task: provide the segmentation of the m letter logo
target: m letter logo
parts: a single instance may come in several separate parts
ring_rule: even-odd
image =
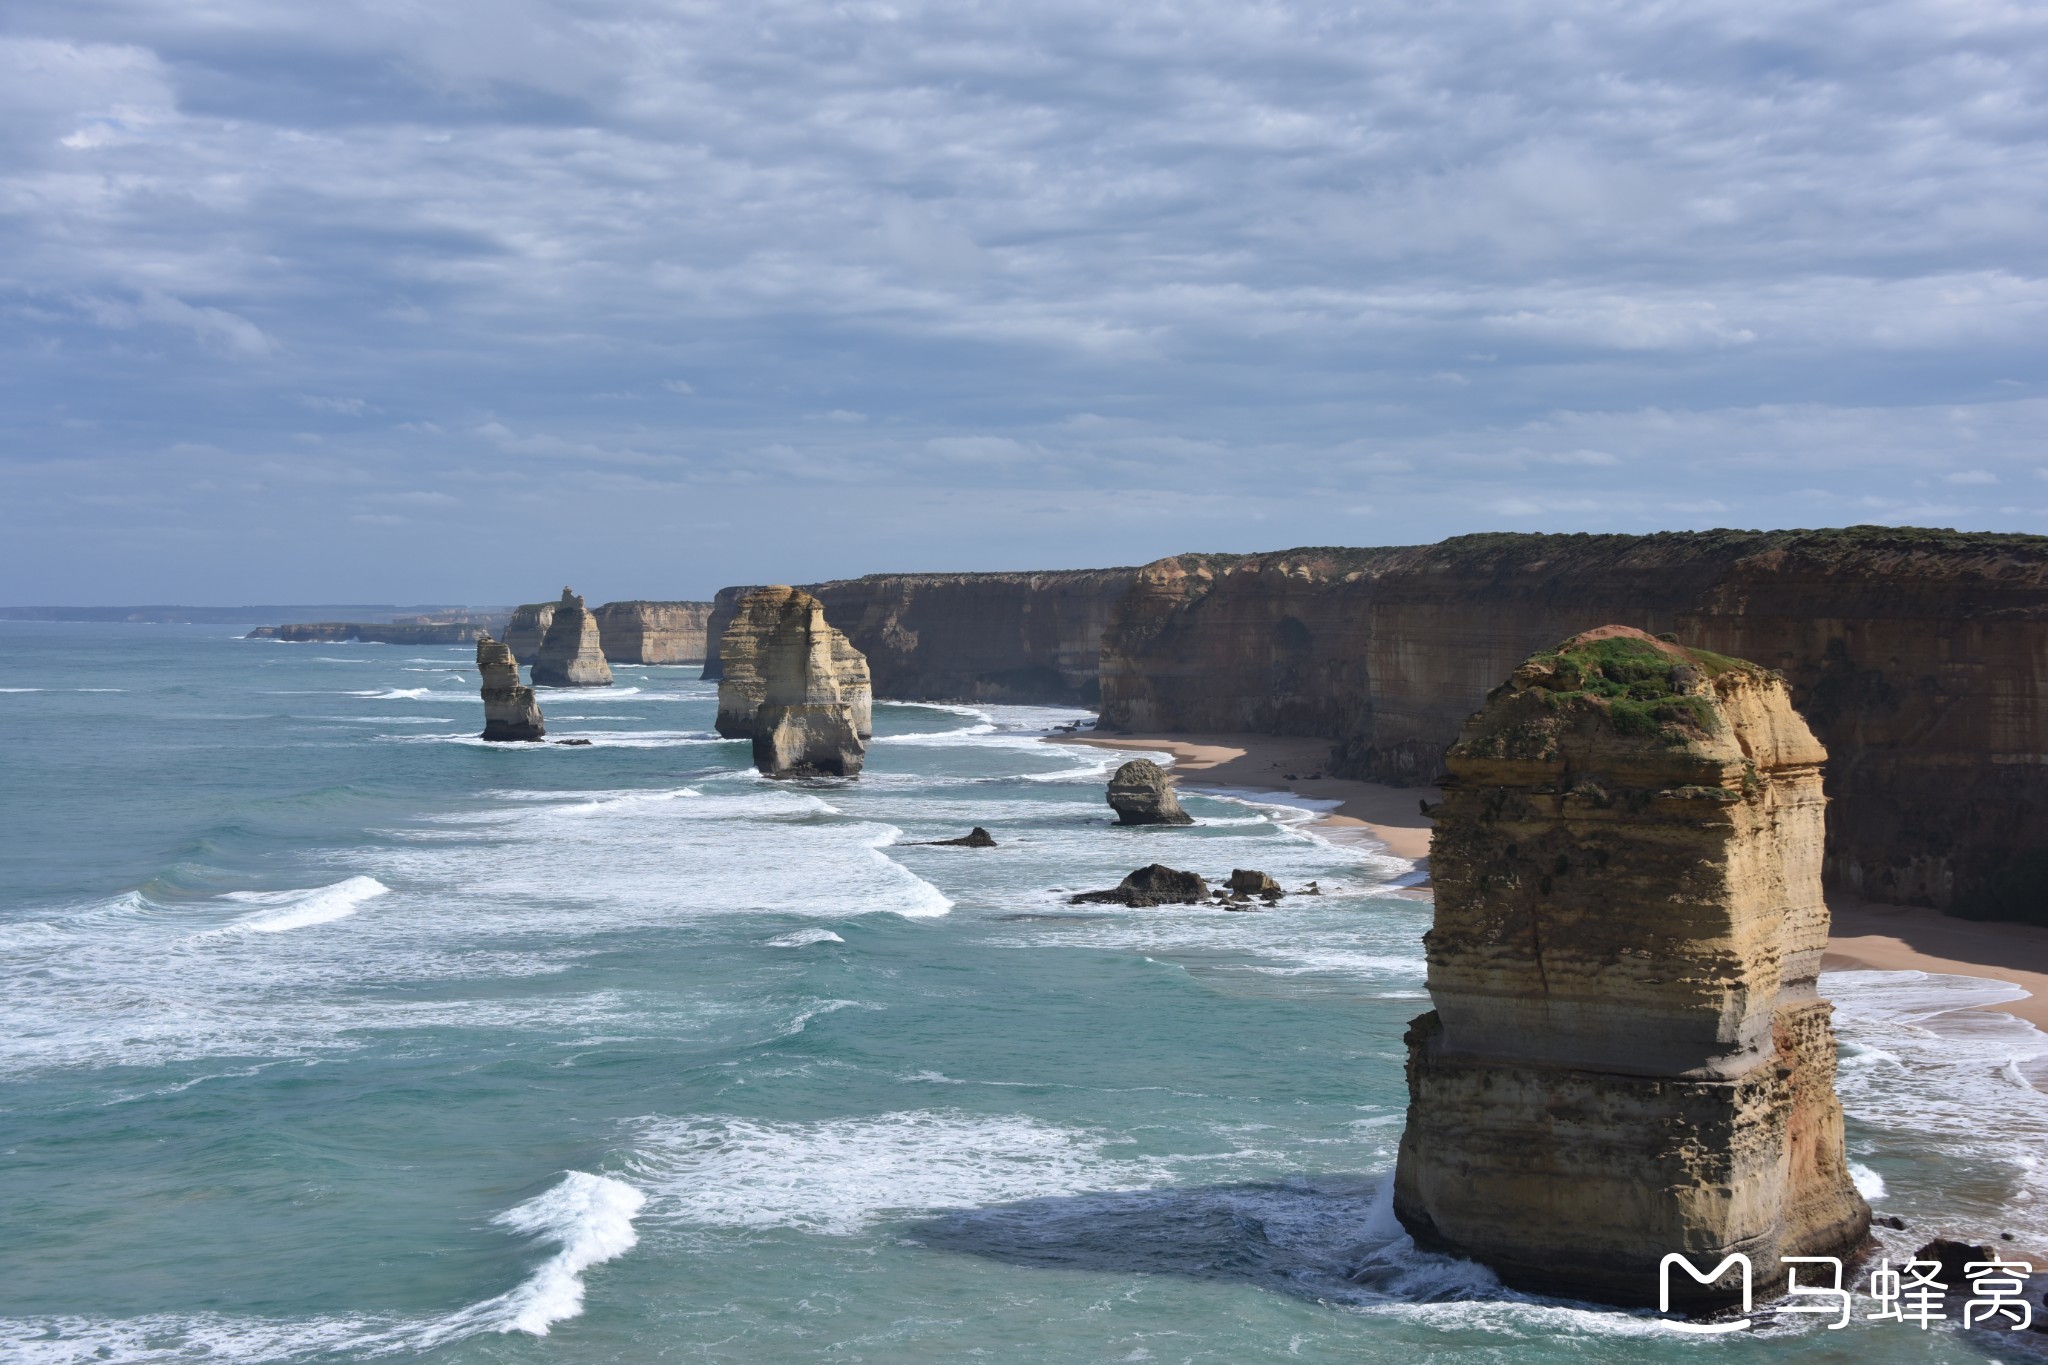
[[[1711,1269],[1702,1273],[1683,1255],[1671,1252],[1661,1260],[1659,1272],[1659,1312],[1670,1313],[1671,1270],[1675,1265],[1681,1268],[1697,1283],[1705,1285],[1716,1283],[1733,1267],[1739,1267],[1741,1276],[1741,1307],[1745,1317],[1732,1321],[1699,1323],[1667,1320],[1666,1326],[1678,1331],[1705,1334],[1721,1334],[1748,1329],[1752,1325],[1747,1315],[1752,1309],[1752,1268],[1748,1256],[1732,1252]]]

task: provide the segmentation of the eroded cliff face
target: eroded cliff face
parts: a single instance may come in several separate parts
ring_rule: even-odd
[[[1616,621],[1785,671],[1796,703],[1831,749],[1828,877],[1877,899],[1945,906],[1988,881],[2017,849],[2048,847],[2048,705],[2040,686],[2048,660],[2048,538],[1858,527],[1840,531],[1671,533],[1648,536],[1481,535],[1395,550],[1298,550],[1258,556],[1179,556],[1141,568],[1103,641],[1102,724],[1130,730],[1249,731],[1330,737],[1335,771],[1385,782],[1428,783],[1443,752],[1490,685],[1533,649],[1592,626]]]
[[[1101,638],[1135,573],[1132,569],[1021,573],[893,574],[809,585],[805,588],[825,605],[828,620],[867,658],[877,694],[895,699],[1094,705],[1099,696],[1098,674]],[[750,588],[727,588],[716,596],[709,626],[719,633]],[[724,666],[713,650],[704,677],[718,678]]]
[[[726,674],[720,684],[718,729],[729,738],[751,737],[755,767],[770,777],[853,776],[860,771],[871,726],[871,691],[866,661],[827,620],[821,603],[806,592],[784,585],[756,590],[741,601],[720,643]]]
[[[606,603],[595,609],[602,651],[608,662],[636,664],[673,664],[702,662],[706,657],[706,628],[713,604],[708,602],[633,600]]]
[[[1829,926],[1820,877],[1823,836],[1822,750],[1778,677],[1751,664],[1611,626],[1532,657],[1471,718],[1450,750],[1433,854],[1437,915],[1426,941],[1432,1010],[1408,1033],[1411,1106],[1397,1164],[1395,1212],[1422,1243],[1476,1257],[1520,1287],[1624,1303],[1655,1301],[1661,1257],[1680,1251],[1708,1266],[1737,1250],[1772,1268],[1785,1255],[1844,1255],[1865,1240],[1870,1214],[1847,1173],[1829,1007],[1814,985]],[[1697,1302],[1729,1297],[1679,1277],[1675,1289]]]
[[[533,689],[520,683],[517,658],[505,643],[493,640],[485,633],[476,643],[476,663],[481,676],[481,696],[485,717],[485,726],[480,738],[493,742],[530,742],[542,740],[545,732],[542,714]]]
[[[603,654],[595,615],[585,607],[583,599],[564,588],[531,669],[533,684],[561,687],[611,686],[614,678]]]

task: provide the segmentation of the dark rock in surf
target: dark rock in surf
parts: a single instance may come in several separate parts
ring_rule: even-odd
[[[1174,869],[1155,863],[1130,873],[1115,889],[1080,893],[1070,898],[1070,903],[1112,903],[1141,908],[1172,904],[1202,904],[1210,897],[1210,886],[1199,874]]]
[[[924,846],[985,848],[997,846],[996,842],[984,827],[975,826],[967,835],[948,840],[926,841]]]
[[[1988,1244],[1967,1244],[1944,1237],[1937,1237],[1915,1251],[1914,1260],[1935,1262],[1941,1266],[1939,1281],[1952,1293],[1968,1290],[1967,1266],[1972,1263],[1985,1263],[1998,1259],[1995,1248]]]
[[[1227,884],[1230,890],[1234,893],[1250,896],[1266,896],[1277,897],[1284,894],[1279,886],[1270,875],[1258,870],[1233,869]]]

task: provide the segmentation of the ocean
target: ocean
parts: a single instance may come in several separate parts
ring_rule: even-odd
[[[614,689],[541,693],[551,735],[591,745],[484,745],[470,650],[240,641],[226,626],[0,623],[5,854],[0,856],[0,1358],[9,1361],[1348,1361],[1941,1360],[2015,1357],[2018,1337],[1858,1320],[1842,1331],[1766,1308],[1747,1334],[1681,1339],[1651,1316],[1512,1294],[1474,1265],[1416,1251],[1390,1216],[1387,1185],[1403,1115],[1402,1030],[1426,1005],[1414,867],[1369,845],[1318,838],[1308,805],[1193,794],[1194,829],[1114,829],[1102,792],[1115,752],[1044,741],[1075,710],[879,704],[867,771],[855,782],[769,783],[711,729],[716,691],[690,667],[620,667]],[[1956,1010],[2018,993],[1979,979],[1853,971],[1823,979],[1838,1008],[1851,1159],[1878,1212],[1905,1217],[1900,1256],[1938,1229],[2048,1250],[2046,1037],[2003,1013]],[[1158,859],[1216,876],[1243,866],[1325,890],[1256,913],[1070,906],[1065,898]],[[919,846],[983,825],[996,849]]]

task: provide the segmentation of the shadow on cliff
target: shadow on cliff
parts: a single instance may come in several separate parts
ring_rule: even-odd
[[[1482,1266],[1417,1250],[1391,1214],[1389,1175],[1323,1175],[1282,1181],[1076,1194],[949,1212],[911,1223],[905,1236],[932,1249],[974,1255],[1019,1266],[1117,1273],[1171,1275],[1201,1281],[1234,1281],[1312,1301],[1364,1305],[1396,1300],[1427,1303],[1466,1298],[1515,1298]]]

